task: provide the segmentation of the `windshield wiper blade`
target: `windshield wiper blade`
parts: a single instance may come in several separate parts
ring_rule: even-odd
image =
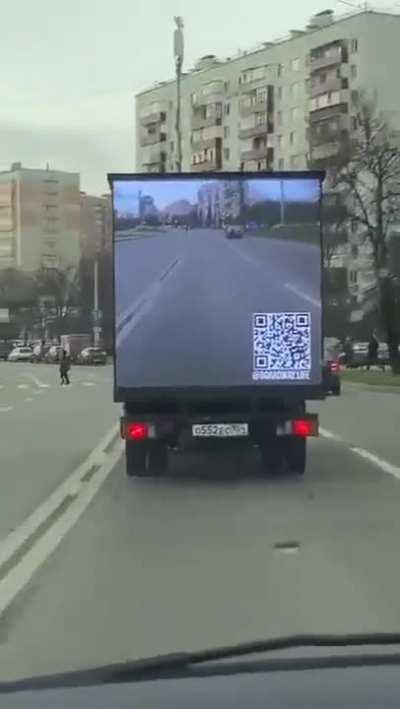
[[[161,655],[139,660],[134,660],[64,673],[25,678],[12,682],[0,682],[0,693],[6,693],[25,690],[34,690],[67,687],[79,687],[103,684],[144,681],[158,679],[189,676],[191,668],[204,664],[262,654],[266,654],[281,650],[289,650],[297,648],[349,648],[376,646],[400,646],[400,633],[373,633],[369,634],[329,635],[295,635],[213,648],[201,651],[185,652]],[[400,663],[400,654],[386,655],[367,655],[355,656],[355,662],[351,663],[351,656],[330,656],[326,658],[308,658],[299,669],[314,666],[327,666],[327,661],[336,661],[336,666],[344,666],[348,664],[361,665],[367,663],[369,658],[372,663],[387,664],[392,658],[395,663]],[[296,658],[290,660],[280,659],[270,663],[270,668],[283,669],[296,669]],[[241,662],[240,667],[237,671],[244,671],[245,664]]]

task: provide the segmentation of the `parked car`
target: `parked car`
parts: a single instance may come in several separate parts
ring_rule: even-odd
[[[32,349],[29,347],[16,347],[8,354],[8,361],[12,362],[16,362],[20,361],[29,362],[32,356]]]
[[[7,360],[9,355],[13,349],[13,347],[12,343],[6,340],[2,340],[1,342],[0,340],[0,359]]]
[[[107,353],[102,349],[98,347],[87,347],[81,351],[81,352],[78,356],[77,360],[79,364],[101,365],[105,365],[107,362]]]
[[[43,361],[46,363],[56,363],[60,361],[62,354],[63,350],[62,346],[52,345],[47,351],[44,356]]]
[[[323,372],[323,382],[326,394],[331,394],[335,396],[340,396],[341,392],[341,384],[340,371],[341,369],[339,357],[339,348],[331,345],[327,346],[325,345],[324,349]]]
[[[239,225],[230,225],[225,228],[225,234],[226,238],[231,239],[238,239],[242,238],[244,234],[244,230],[243,226]]]

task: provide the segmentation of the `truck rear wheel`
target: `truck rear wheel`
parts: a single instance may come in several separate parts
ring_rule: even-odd
[[[288,471],[293,475],[301,476],[304,475],[306,467],[306,438],[291,437],[288,442],[288,450],[287,455]]]
[[[274,437],[269,437],[263,441],[260,445],[261,460],[264,471],[267,475],[274,476],[278,475],[284,471],[284,458],[282,448],[281,439]]]
[[[168,448],[166,442],[162,440],[158,440],[156,441],[152,441],[148,448],[147,469],[149,475],[160,475],[166,472],[168,467]]]
[[[141,442],[125,441],[126,459],[126,473],[128,477],[139,476],[146,476],[146,461],[147,453],[145,444]]]

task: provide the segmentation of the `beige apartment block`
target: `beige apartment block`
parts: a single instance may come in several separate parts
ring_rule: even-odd
[[[0,172],[0,268],[13,267],[32,272],[42,267],[63,269],[71,266],[78,267],[80,257],[80,174],[47,169],[32,169],[23,167],[21,163],[14,163],[8,171]]]

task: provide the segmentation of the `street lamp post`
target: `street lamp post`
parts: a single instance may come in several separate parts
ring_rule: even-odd
[[[176,105],[176,120],[175,124],[176,134],[176,172],[182,172],[182,146],[181,123],[181,81],[184,56],[184,40],[183,29],[184,25],[182,17],[176,15],[174,19],[176,26],[174,33],[174,54],[176,73],[176,84],[177,88]]]

